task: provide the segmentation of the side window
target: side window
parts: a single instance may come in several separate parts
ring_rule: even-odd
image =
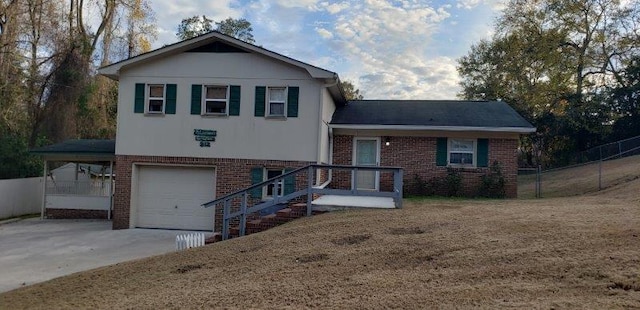
[[[458,165],[471,166],[475,165],[474,158],[475,160],[475,140],[465,139],[449,139],[449,164],[454,165]]]
[[[282,116],[282,117],[286,116],[285,112],[286,102],[286,87],[269,87],[268,90],[267,115],[270,116]]]
[[[164,113],[165,107],[165,85],[161,84],[149,84],[147,87],[147,98],[145,108],[145,113],[156,114]]]
[[[202,109],[205,115],[224,115],[228,114],[228,101],[229,95],[227,86],[213,86],[204,86],[203,89],[204,95],[203,93]]]

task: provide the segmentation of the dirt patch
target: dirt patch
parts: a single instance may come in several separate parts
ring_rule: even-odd
[[[336,245],[353,245],[358,244],[370,239],[372,235],[366,234],[362,234],[364,235],[358,235],[348,236],[343,238],[337,239],[332,240],[331,242]]]
[[[201,269],[203,266],[203,264],[196,264],[192,265],[185,265],[180,267],[175,270],[175,273],[183,274],[194,270]]]
[[[405,235],[418,234],[422,234],[426,232],[425,230],[419,227],[401,227],[399,228],[391,228],[390,230],[390,234],[393,235]]]
[[[306,255],[296,258],[295,262],[302,263],[308,263],[322,261],[330,259],[328,254],[320,253],[321,254],[316,254]]]

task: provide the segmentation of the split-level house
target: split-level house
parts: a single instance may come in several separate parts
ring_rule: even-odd
[[[384,100],[347,102],[340,88],[338,74],[216,32],[207,34],[171,45],[101,68],[99,73],[119,82],[115,168],[117,182],[112,212],[114,229],[141,227],[204,230],[214,230],[214,208],[202,208],[203,203],[299,167],[314,163],[330,164],[399,166],[404,169],[405,184],[418,175],[425,179],[447,175],[447,167],[454,167],[461,171],[464,194],[473,196],[481,175],[487,173],[490,162],[501,162],[506,182],[507,197],[516,197],[517,150],[519,134],[535,131],[533,127],[504,102],[418,101],[402,101]],[[385,179],[375,172],[360,174],[358,180],[351,180],[349,175],[335,176],[335,186],[357,187],[375,191],[385,186]],[[266,187],[258,194],[262,200],[292,190],[296,182],[285,182],[280,188]],[[318,175],[318,182],[328,179]]]

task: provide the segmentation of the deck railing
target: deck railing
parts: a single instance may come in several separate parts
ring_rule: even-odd
[[[46,185],[46,195],[67,195],[90,196],[109,196],[110,191],[109,189],[110,185],[109,181],[101,182],[103,181],[48,181]]]
[[[312,215],[312,201],[315,195],[335,195],[381,197],[392,197],[396,208],[402,208],[403,190],[403,169],[398,167],[361,166],[311,164],[310,165],[290,171],[278,176],[240,190],[203,204],[204,207],[215,207],[221,204],[223,211],[222,240],[228,239],[231,220],[239,217],[239,235],[244,237],[246,230],[247,216],[265,209],[286,203],[304,196],[307,204],[306,215]],[[377,183],[381,173],[392,173],[392,188],[385,190],[365,190],[357,188],[358,173],[365,171],[375,171]],[[297,188],[293,192],[282,195],[275,195],[266,201],[260,198],[252,197],[251,193],[257,191],[261,193],[264,187],[273,186],[272,193],[281,193],[280,188],[287,178],[293,178],[298,181],[306,177],[305,185]],[[331,188],[333,181],[331,176],[334,175],[334,171],[350,171],[350,189],[338,188]],[[322,186],[314,186],[318,171],[325,171],[324,177],[328,179]],[[295,183],[301,185],[300,181]]]

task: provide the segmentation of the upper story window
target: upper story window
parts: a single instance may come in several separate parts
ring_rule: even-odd
[[[298,117],[298,109],[300,97],[300,88],[297,86],[274,86],[255,86],[255,95],[254,116],[259,117],[263,117],[280,120]]]
[[[165,107],[165,85],[161,84],[148,84],[148,92],[146,108],[146,113],[154,114],[155,113],[164,113]]]
[[[474,161],[475,155],[475,140],[467,139],[449,139],[449,164],[456,165],[460,165],[471,166],[475,165]]]
[[[286,116],[285,111],[287,94],[286,96],[286,87],[269,87],[268,90],[268,116],[282,116],[282,117]]]
[[[226,86],[215,86],[210,85],[202,87],[204,92],[203,99],[203,110],[205,115],[228,115],[228,108],[229,88]]]
[[[148,115],[155,115],[176,114],[177,100],[177,84],[155,84],[135,83],[134,108],[134,113],[138,113]]]

